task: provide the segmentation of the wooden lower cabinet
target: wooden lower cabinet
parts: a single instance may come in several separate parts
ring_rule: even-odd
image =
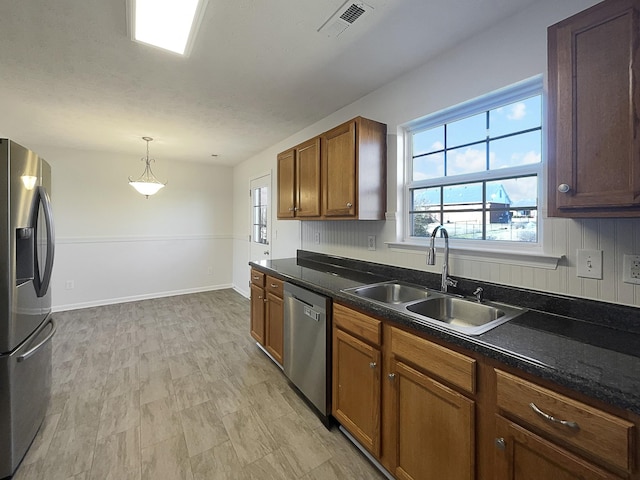
[[[392,382],[393,400],[391,408],[395,415],[394,421],[396,444],[396,460],[395,475],[398,479],[415,480],[440,478],[454,480],[470,480],[475,478],[475,456],[474,401],[434,380],[424,373],[395,359],[392,363],[393,378]]]
[[[266,301],[264,288],[258,286],[254,284],[250,284],[251,294],[251,308],[250,315],[251,321],[250,334],[255,340],[261,344],[264,344],[265,334],[265,305]]]
[[[623,478],[603,470],[591,463],[565,450],[559,446],[538,436],[524,428],[497,415],[496,419],[495,480],[540,480],[544,479],[557,480],[619,480]]]
[[[381,375],[380,350],[334,326],[333,331],[333,416],[368,450],[375,456],[380,455],[380,414],[381,402],[380,379]]]
[[[277,362],[282,366],[283,362],[284,338],[284,328],[283,291],[284,281],[252,269],[251,276],[251,310],[250,314],[251,320],[250,334],[273,358]]]
[[[284,321],[283,298],[272,293],[268,293],[266,307],[266,329],[264,347],[281,366],[283,363],[283,352],[284,346],[283,331]]]

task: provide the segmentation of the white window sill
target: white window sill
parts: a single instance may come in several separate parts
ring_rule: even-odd
[[[450,256],[456,258],[481,261],[491,263],[505,264],[540,268],[552,270],[556,270],[560,260],[566,256],[562,255],[552,255],[533,250],[495,250],[464,246],[462,247],[450,246]],[[384,242],[389,248],[399,250],[411,250],[425,254],[428,247],[428,243],[390,242]],[[437,250],[441,251],[444,249],[440,245],[436,245]]]

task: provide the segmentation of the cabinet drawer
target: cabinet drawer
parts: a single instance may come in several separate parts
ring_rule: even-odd
[[[476,381],[476,361],[471,358],[399,329],[391,328],[391,351],[397,357],[403,358],[421,369],[432,373],[452,384],[470,393],[475,393]]]
[[[283,296],[283,288],[284,282],[281,280],[271,276],[266,276],[266,288],[267,292],[275,295],[282,298]]]
[[[497,383],[497,402],[499,409],[563,441],[599,458],[612,465],[628,471],[634,466],[631,451],[634,432],[634,425],[627,421],[585,404],[502,371],[496,369]],[[545,419],[545,415],[552,416]]]
[[[251,272],[251,283],[255,285],[260,287],[264,287],[265,283],[265,279],[266,275],[258,270],[252,269]]]
[[[334,325],[374,345],[380,346],[382,337],[382,322],[378,320],[335,303],[333,312],[334,314],[333,319]]]

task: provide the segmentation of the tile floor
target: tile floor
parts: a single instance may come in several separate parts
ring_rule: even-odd
[[[249,335],[249,301],[232,290],[218,291],[56,313],[58,330],[53,340],[53,395],[47,417],[13,480],[86,480],[273,479],[327,480],[332,479],[379,479],[383,478],[335,427],[329,432],[289,387],[283,374],[256,346]]]

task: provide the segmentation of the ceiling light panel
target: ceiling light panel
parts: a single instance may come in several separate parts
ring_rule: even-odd
[[[189,52],[206,7],[207,0],[129,0],[130,30],[132,40],[151,45],[186,56]]]

